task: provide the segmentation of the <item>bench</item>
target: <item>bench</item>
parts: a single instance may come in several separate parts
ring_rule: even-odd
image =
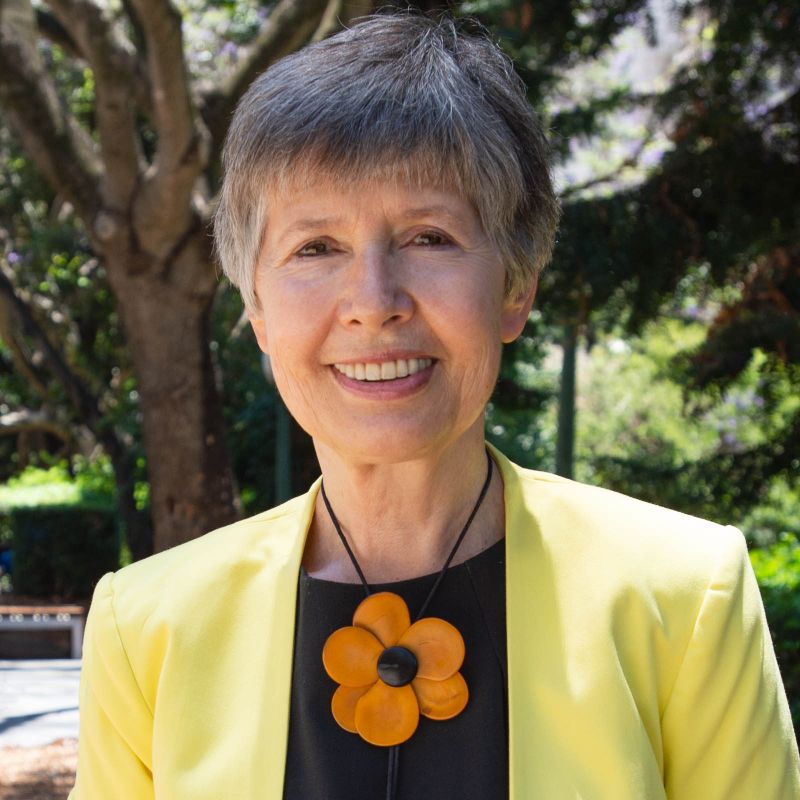
[[[71,658],[80,658],[82,653],[82,645],[85,615],[85,607],[77,605],[44,605],[40,606],[26,605],[0,605],[0,630],[40,630],[69,629],[71,633]]]

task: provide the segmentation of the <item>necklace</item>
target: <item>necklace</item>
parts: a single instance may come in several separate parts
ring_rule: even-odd
[[[406,602],[393,592],[374,592],[345,536],[328,498],[323,481],[321,488],[322,498],[333,525],[363,585],[366,597],[355,610],[352,626],[337,629],[329,636],[323,648],[322,659],[326,673],[339,684],[332,697],[331,710],[337,725],[372,744],[389,748],[386,799],[396,798],[400,745],[415,733],[421,715],[433,720],[448,720],[460,714],[468,703],[468,687],[460,672],[465,653],[463,637],[453,625],[439,618],[423,616],[433,598],[488,492],[493,472],[493,462],[487,450],[487,474],[476,502],[412,624]]]

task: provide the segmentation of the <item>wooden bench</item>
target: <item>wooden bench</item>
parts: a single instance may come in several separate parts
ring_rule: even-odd
[[[85,607],[78,605],[43,605],[39,606],[29,605],[0,605],[0,630],[40,630],[69,629],[71,633],[71,658],[80,658],[82,653],[82,645],[85,616]]]

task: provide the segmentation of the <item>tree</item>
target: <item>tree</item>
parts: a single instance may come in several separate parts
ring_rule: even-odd
[[[371,3],[274,2],[261,7],[253,0],[229,0],[213,6],[201,0],[184,0],[180,16],[168,0],[127,0],[115,11],[98,0],[50,0],[34,8],[28,0],[6,0],[0,8],[0,106],[52,194],[48,202],[67,220],[70,207],[82,224],[73,226],[80,250],[96,260],[90,286],[109,286],[125,340],[139,398],[126,409],[140,413],[152,488],[152,509],[159,549],[203,532],[237,515],[236,489],[224,436],[218,381],[227,364],[216,364],[207,344],[216,289],[207,228],[218,177],[219,150],[236,98],[259,70],[312,37],[325,35],[342,20],[370,10]],[[702,275],[704,288],[739,281],[759,264],[796,264],[797,221],[796,160],[798,129],[797,53],[792,39],[798,12],[754,0],[648,3],[644,0],[513,2],[509,0],[476,0],[458,6],[489,24],[516,60],[534,103],[548,120],[562,167],[572,157],[576,140],[600,149],[609,138],[619,139],[618,118],[633,114],[645,119],[645,134],[627,139],[628,151],[583,178],[563,180],[565,216],[556,258],[542,279],[540,311],[520,343],[507,351],[490,418],[496,430],[521,431],[507,448],[523,462],[551,446],[536,429],[535,416],[550,390],[531,380],[529,366],[544,357],[542,340],[590,342],[608,331],[634,332],[671,302],[689,275]],[[697,34],[688,37],[682,64],[662,87],[639,90],[622,80],[597,81],[579,94],[574,87],[607,58],[618,38],[636,26],[655,36],[654,8],[671,9]],[[49,406],[71,404],[74,422],[94,419],[75,398],[89,397],[100,412],[95,437],[108,425],[109,360],[94,359],[95,380],[63,340],[60,326],[48,329],[33,281],[6,258],[4,297],[41,328],[64,368],[52,357],[38,367],[61,383]],[[258,376],[252,369],[240,398],[233,380],[225,381],[225,413],[238,449],[235,463],[240,479],[250,481],[259,461],[258,445],[247,435],[249,399]],[[762,314],[739,314],[738,359],[747,362],[766,314],[770,321],[775,366],[784,363],[791,329],[779,327],[774,304]],[[111,425],[124,462],[138,434],[120,417]],[[16,329],[37,358],[47,351],[44,338]],[[72,374],[82,378],[87,393],[76,395],[68,390]],[[239,313],[223,294],[224,313],[227,321]],[[711,364],[713,347],[695,363]]]
[[[471,4],[498,33],[522,66],[533,101],[550,120],[562,165],[574,156],[576,139],[606,156],[609,136],[621,142],[621,121],[634,118],[642,132],[630,138],[622,153],[597,165],[592,175],[576,180],[564,171],[564,218],[553,264],[544,274],[540,294],[544,327],[557,342],[576,327],[588,343],[607,333],[630,335],[680,302],[687,280],[700,297],[721,286],[736,287],[681,379],[687,390],[724,402],[724,388],[762,351],[770,356],[757,362],[767,387],[776,375],[796,374],[799,314],[796,287],[800,225],[798,152],[800,148],[800,58],[795,41],[800,9],[753,0],[645,3],[619,1],[593,5],[575,0],[560,4],[489,2]],[[592,81],[586,77],[612,49],[618,35],[635,24],[654,40],[663,33],[665,19],[681,42],[672,67],[661,75],[661,84],[637,89],[630,74]],[[716,468],[720,484],[741,482],[742,474],[750,474],[751,498],[757,498],[772,476],[790,470],[800,425],[800,415],[773,433],[773,441],[750,452],[723,453],[697,470]],[[645,477],[640,458],[628,470],[640,483]],[[774,410],[767,393],[764,408],[751,411],[765,419]],[[661,33],[654,12],[662,14]]]
[[[92,458],[101,447],[112,462],[116,474],[118,514],[132,552],[139,558],[151,548],[152,533],[147,515],[137,509],[136,484],[143,479],[135,386],[113,303],[101,265],[91,252],[79,224],[41,179],[4,130],[0,132],[0,250],[0,336],[0,445],[4,450],[3,480],[46,450],[69,462],[77,453]]]
[[[44,179],[80,220],[92,253],[103,266],[118,311],[136,377],[151,490],[151,505],[156,550],[167,548],[234,519],[240,508],[226,440],[220,398],[209,341],[210,314],[217,285],[208,226],[214,200],[220,149],[234,105],[254,76],[266,66],[337,24],[338,2],[280,0],[246,28],[246,44],[228,59],[224,72],[207,81],[192,73],[186,51],[182,14],[169,0],[129,0],[118,12],[95,0],[53,0],[35,9],[29,0],[6,0],[0,8],[0,103],[16,136]],[[89,69],[94,95],[89,114],[82,116],[70,108],[49,53],[59,53]],[[49,361],[50,370],[62,370],[63,385],[77,383],[70,365],[55,354]],[[19,314],[26,314],[23,296],[5,279],[4,295],[14,299]],[[98,406],[88,391],[76,407],[91,418]],[[235,15],[239,6],[229,3],[226,10]],[[113,436],[102,443],[113,449]]]

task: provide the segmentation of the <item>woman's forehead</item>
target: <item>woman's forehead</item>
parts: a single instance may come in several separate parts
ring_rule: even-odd
[[[402,159],[389,156],[384,160],[346,163],[337,163],[314,157],[299,158],[266,182],[268,196],[277,201],[311,190],[328,190],[349,191],[355,189],[374,192],[382,189],[407,190],[433,189],[453,194],[471,202],[456,165],[447,163],[446,159],[440,156],[438,160],[422,153],[410,155]]]
[[[453,186],[409,183],[401,180],[382,180],[376,177],[363,181],[342,183],[322,174],[315,183],[302,182],[285,186],[282,191],[268,194],[265,233],[270,232],[270,238],[287,236],[298,232],[352,225],[358,222],[388,220],[395,224],[429,222],[471,231],[476,234],[481,227],[480,217],[472,203]]]

